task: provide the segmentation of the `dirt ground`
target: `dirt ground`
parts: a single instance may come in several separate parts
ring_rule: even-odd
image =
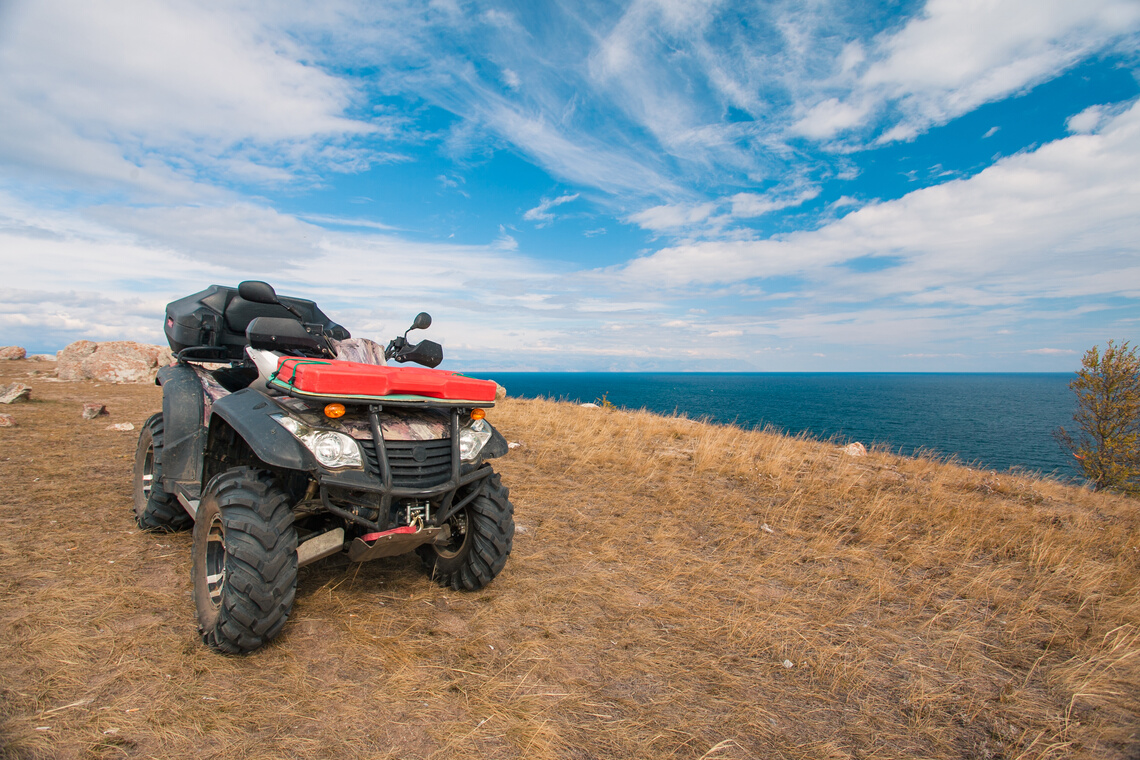
[[[207,651],[196,634],[190,590],[190,535],[141,533],[132,521],[131,473],[138,427],[161,403],[157,387],[51,382],[52,363],[0,362],[0,385],[17,380],[33,386],[33,401],[0,409],[17,417],[18,428],[0,428],[0,758],[1140,758],[1140,512],[1138,502],[1022,475],[990,473],[877,451],[851,458],[828,444],[633,412],[581,408],[551,401],[507,400],[488,414],[510,441],[522,442],[498,467],[517,510],[515,548],[501,577],[481,592],[464,594],[435,586],[412,555],[357,565],[337,556],[302,569],[295,608],[283,634],[264,650],[239,658]],[[106,403],[109,416],[81,419],[84,401]],[[134,433],[106,429],[121,421],[135,423]]]

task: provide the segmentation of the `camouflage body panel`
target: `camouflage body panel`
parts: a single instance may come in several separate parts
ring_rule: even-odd
[[[385,440],[416,441],[436,440],[449,438],[449,420],[445,413],[441,413],[435,410],[410,410],[397,414],[381,412],[379,416],[382,435]],[[340,420],[342,429],[356,439],[371,440],[372,436],[367,416],[360,419],[347,420],[345,417]]]
[[[398,412],[379,412],[380,424],[384,440],[420,441],[450,438],[450,416],[445,409],[405,409]],[[294,397],[279,397],[274,399],[279,405],[310,426],[340,430],[359,440],[371,440],[372,436],[368,414],[358,407],[349,407],[345,416],[335,420],[327,418],[323,413],[323,404],[316,404]]]
[[[383,346],[369,339],[363,338],[353,338],[340,341],[331,341],[336,351],[337,360],[382,366],[386,365]]]
[[[206,368],[195,364],[191,365],[202,386],[204,394],[204,411],[203,424],[208,424],[213,404],[221,398],[231,393],[221,385]]]

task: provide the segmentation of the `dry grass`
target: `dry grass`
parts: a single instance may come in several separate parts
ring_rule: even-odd
[[[22,427],[0,430],[0,752],[8,757],[663,758],[1135,758],[1140,756],[1140,517],[1136,502],[1026,476],[990,473],[874,451],[866,458],[849,458],[826,444],[642,413],[583,409],[549,401],[510,400],[489,415],[509,439],[525,443],[500,463],[516,507],[519,532],[505,573],[482,593],[460,594],[434,586],[407,557],[356,565],[335,558],[303,570],[293,618],[273,646],[244,659],[211,654],[196,639],[189,590],[189,535],[146,535],[135,530],[129,509],[134,434],[106,431],[109,422],[142,422],[161,402],[155,387],[49,383],[32,379],[36,403],[11,407]],[[78,414],[85,399],[106,402],[113,416],[88,422]],[[0,365],[0,382],[22,379],[35,363]]]

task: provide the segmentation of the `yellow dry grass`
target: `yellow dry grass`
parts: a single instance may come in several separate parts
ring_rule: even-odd
[[[205,650],[196,637],[189,582],[189,536],[141,534],[130,519],[130,477],[135,435],[104,430],[109,422],[142,422],[161,403],[157,388],[31,381],[36,402],[11,407],[21,426],[0,432],[0,755],[15,758],[433,758],[1136,758],[1140,750],[1140,513],[1137,502],[1023,475],[988,473],[927,459],[904,459],[879,450],[857,459],[828,444],[644,413],[585,409],[547,400],[508,400],[489,417],[519,448],[500,462],[520,526],[513,555],[496,583],[473,595],[437,588],[408,556],[355,566],[337,557],[302,570],[295,611],[281,638],[251,657],[223,657]],[[84,400],[106,402],[112,417],[85,422],[79,413]],[[0,382],[23,379],[36,364],[13,361],[0,368]]]

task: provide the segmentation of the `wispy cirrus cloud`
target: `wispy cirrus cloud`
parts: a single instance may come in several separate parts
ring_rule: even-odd
[[[555,217],[551,209],[564,204],[577,200],[581,194],[574,193],[572,194],[565,194],[556,198],[550,199],[545,199],[537,206],[526,211],[523,216],[524,220],[536,222],[539,228],[554,221]]]
[[[900,199],[866,206],[816,230],[797,232],[762,240],[705,240],[665,247],[615,270],[622,277],[641,286],[684,289],[748,282],[764,288],[785,287],[792,277],[796,292],[827,301],[856,303],[893,299],[900,312],[935,304],[964,309],[1024,304],[1043,298],[1076,298],[1108,293],[1129,298],[1140,297],[1140,231],[1134,210],[1140,206],[1140,104],[1113,118],[1097,133],[1063,138],[1033,151],[1004,159],[974,177],[918,190]]]

